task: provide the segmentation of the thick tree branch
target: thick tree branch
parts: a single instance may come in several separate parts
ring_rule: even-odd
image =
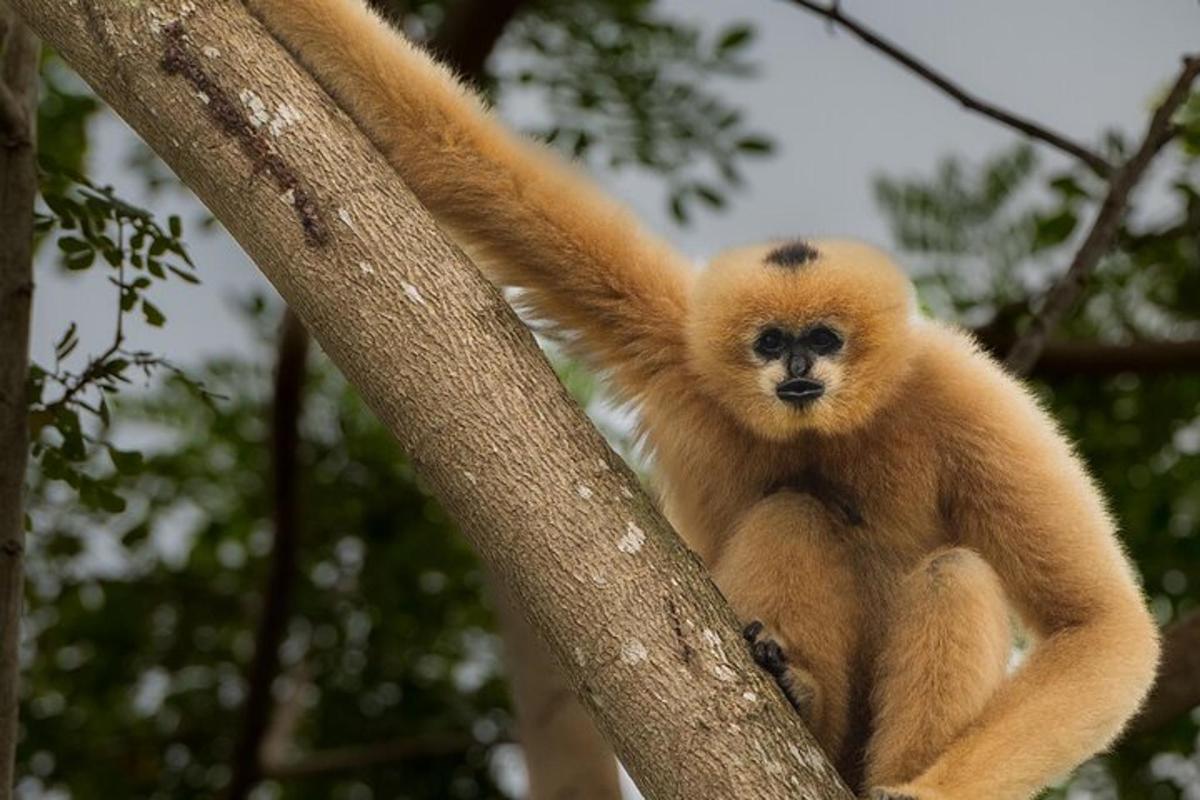
[[[1163,656],[1155,685],[1141,712],[1130,725],[1129,731],[1136,734],[1154,731],[1200,705],[1200,610],[1193,613],[1167,627],[1163,634]]]
[[[448,7],[446,18],[430,45],[430,49],[448,64],[454,67],[460,76],[472,83],[479,84],[483,77],[485,64],[504,31],[524,4],[525,0],[459,0]]]
[[[448,734],[440,736],[426,736],[385,741],[359,746],[342,747],[316,751],[287,760],[265,762],[263,766],[263,777],[279,780],[291,780],[340,772],[356,772],[383,765],[391,765],[420,759],[464,756],[470,748],[479,744],[469,736]]]
[[[14,757],[18,731],[19,636],[23,594],[24,514],[24,487],[30,437],[26,391],[29,362],[30,313],[33,287],[32,256],[34,202],[38,191],[33,124],[36,109],[39,45],[32,32],[0,1],[0,83],[8,109],[4,113],[20,119],[5,120],[4,142],[0,142],[0,800],[10,800],[15,782]]]
[[[497,584],[492,587],[500,605],[500,625],[507,652],[507,665],[530,784],[529,800],[570,796],[584,800],[619,800],[620,792],[615,757],[573,695],[543,644]],[[282,777],[358,767],[380,760],[429,754],[414,743],[373,745],[315,753],[295,762],[270,761],[266,746],[270,693],[279,659],[259,656],[267,646],[276,650],[287,614],[277,609],[261,616],[240,741],[236,749],[228,800],[241,800],[263,774]],[[520,8],[524,0],[505,0],[499,3],[481,0],[462,0],[453,6],[436,46],[444,58],[466,81],[482,83],[484,66],[506,25]],[[285,311],[276,385],[276,475],[290,473],[279,466],[287,454],[277,448],[287,442],[294,462],[294,436],[279,435],[295,429],[297,420],[279,416],[281,410],[298,416],[302,404],[292,395],[303,382],[304,360],[295,356],[307,342],[307,331],[292,310]],[[263,597],[270,598],[289,586],[295,560],[296,536],[280,537],[277,524],[274,565]],[[277,504],[296,500],[276,492]],[[472,19],[486,24],[469,25]]]
[[[299,492],[299,428],[309,346],[309,337],[298,317],[289,310],[284,316],[280,334],[274,386],[272,416],[272,504],[274,516],[273,539],[268,575],[264,588],[246,699],[242,712],[242,726],[232,761],[232,774],[227,793],[228,800],[243,800],[260,778],[260,752],[273,701],[272,689],[279,667],[279,647],[284,635],[290,613],[300,535]]]
[[[1187,98],[1192,84],[1200,70],[1200,55],[1186,57],[1179,75],[1171,89],[1153,115],[1138,150],[1112,176],[1107,194],[1086,237],[1076,253],[1067,271],[1050,290],[1038,314],[1033,318],[1028,329],[1016,342],[1004,361],[1015,374],[1027,374],[1037,360],[1051,333],[1082,294],[1090,275],[1101,258],[1110,250],[1133,191],[1160,150],[1175,134],[1171,118]]]
[[[1102,377],[1125,373],[1131,373],[1144,376],[1182,372],[1200,372],[1200,340],[1163,341],[1140,341],[1118,344],[1092,342],[1050,341],[1043,350],[1029,373],[1039,378],[1051,380],[1081,376]],[[973,332],[984,347],[999,356],[1011,349],[1017,338],[1011,335],[998,334],[986,329],[978,329]]]
[[[777,689],[749,660],[732,614],[699,565],[638,487],[635,477],[568,399],[532,338],[503,299],[448,241],[359,130],[238,3],[175,0],[12,0],[19,12],[154,148],[243,245],[406,451],[449,513],[534,622],[576,691],[647,796],[662,800],[705,795],[773,800],[849,798],[835,772]],[[272,125],[261,119],[284,107]],[[639,544],[618,548],[623,536]]]
[[[870,47],[903,66],[967,108],[1079,159],[1097,174],[1107,177],[1113,170],[1112,165],[1098,154],[1085,146],[1028,118],[985,101],[970,92],[949,77],[842,11],[839,3],[824,4],[813,0],[786,0],[809,11],[850,32]]]

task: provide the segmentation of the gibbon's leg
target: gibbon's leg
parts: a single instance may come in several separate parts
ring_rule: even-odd
[[[976,718],[1004,676],[1012,641],[1008,611],[999,580],[990,566],[974,552],[963,548],[947,548],[931,554],[903,579],[895,597],[891,620],[884,625],[872,696],[874,731],[866,753],[868,786],[905,783],[924,771],[961,731]],[[903,797],[880,792],[875,797]]]
[[[495,283],[523,289],[521,300],[539,320],[574,335],[565,337],[572,352],[611,372],[626,398],[640,394],[667,374],[678,372],[685,358],[685,323],[693,271],[684,258],[646,230],[627,211],[598,191],[584,175],[547,150],[507,130],[452,73],[370,11],[364,0],[243,0],[326,88],[382,152],[407,185]],[[674,381],[674,391],[688,384]]]
[[[833,536],[833,525],[824,508],[810,496],[782,491],[763,499],[744,514],[710,570],[716,583],[741,619],[748,623],[746,633],[757,661],[776,677],[789,700],[796,705],[822,746],[836,760],[841,753],[848,727],[850,670],[861,626],[854,577],[846,555]]]

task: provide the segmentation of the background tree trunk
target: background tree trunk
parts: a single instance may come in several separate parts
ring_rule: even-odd
[[[30,313],[33,285],[32,270],[33,210],[38,188],[35,154],[35,128],[39,45],[32,32],[0,1],[0,185],[0,800],[10,799],[15,779],[14,758],[18,728],[19,641],[23,591],[24,513],[23,493],[29,445],[28,407],[25,388],[28,374]]]
[[[501,297],[445,238],[355,126],[237,3],[184,0],[13,0],[20,13],[132,125],[228,227],[403,446],[439,498],[547,640],[569,680],[644,792],[651,797],[849,798],[849,793],[776,687],[749,661],[734,618],[700,566],[637,487],[634,477],[569,400],[530,336]]]
[[[540,637],[526,621],[517,606],[499,582],[491,581],[492,595],[504,641],[508,680],[517,722],[516,734],[523,751],[529,780],[528,800],[619,800],[621,793],[614,755],[576,698],[570,685]]]

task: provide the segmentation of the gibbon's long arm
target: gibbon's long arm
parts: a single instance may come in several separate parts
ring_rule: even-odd
[[[246,0],[247,4],[331,92],[389,160],[406,183],[496,284],[526,289],[522,300],[538,318],[564,331],[566,344],[597,367],[611,370],[620,390],[628,397],[637,395],[684,360],[684,325],[691,270],[675,252],[643,231],[626,211],[600,193],[575,170],[540,147],[513,134],[488,114],[479,100],[456,80],[450,71],[396,33],[360,0]]]
[[[1111,742],[1140,705],[1153,680],[1159,652],[1156,627],[1149,614],[1101,497],[1069,446],[1034,401],[990,364],[958,377],[975,401],[960,410],[958,429],[953,431],[955,462],[946,466],[950,482],[944,500],[949,522],[963,544],[978,551],[997,571],[1010,601],[1038,639],[1027,659],[991,698],[978,719],[910,787],[918,798],[982,798],[1010,800],[1026,799]]]

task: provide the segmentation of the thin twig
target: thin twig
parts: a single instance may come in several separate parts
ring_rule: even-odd
[[[1188,97],[1191,85],[1200,72],[1200,55],[1185,56],[1180,74],[1166,97],[1155,111],[1137,151],[1112,176],[1107,194],[1089,232],[1076,253],[1067,271],[1049,291],[1039,313],[1033,319],[1028,329],[1016,342],[1005,360],[1007,366],[1016,374],[1027,374],[1039,358],[1051,332],[1080,297],[1092,272],[1102,256],[1110,250],[1132,193],[1156,155],[1177,132],[1171,118]]]
[[[787,0],[792,3],[824,18],[832,25],[837,25],[852,33],[869,46],[890,58],[933,85],[967,108],[1077,158],[1102,177],[1108,177],[1113,171],[1113,165],[1089,148],[1028,118],[1002,108],[973,94],[944,74],[842,11],[838,3],[827,5],[809,0]]]

